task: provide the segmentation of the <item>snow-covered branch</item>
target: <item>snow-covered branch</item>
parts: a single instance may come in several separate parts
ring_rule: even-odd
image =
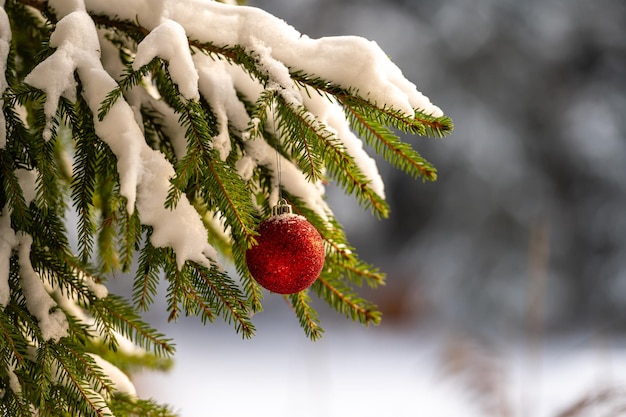
[[[62,415],[68,411],[89,414],[171,415],[155,404],[134,398],[135,389],[111,355],[142,361],[151,354],[166,357],[174,352],[169,340],[142,321],[136,310],[148,309],[163,286],[170,321],[184,313],[196,315],[205,323],[220,316],[246,338],[254,335],[253,313],[261,311],[262,290],[251,273],[245,255],[262,241],[259,226],[281,198],[287,200],[295,213],[317,230],[317,255],[327,259],[313,278],[312,292],[345,317],[368,324],[381,321],[375,305],[360,297],[354,289],[366,281],[372,288],[384,283],[384,275],[357,257],[325,197],[326,184],[333,181],[373,214],[384,217],[388,212],[383,181],[369,148],[411,176],[434,180],[436,170],[394,132],[438,137],[451,130],[451,121],[407,79],[375,42],[352,36],[312,39],[262,9],[202,0],[0,0],[0,74],[0,93],[5,101],[0,116],[0,331],[11,344],[0,359],[0,371],[8,375],[0,393],[0,414],[7,408],[12,416],[32,415],[31,399],[40,399],[41,414]],[[308,292],[286,297],[308,336],[315,340],[323,334]],[[132,303],[109,292],[104,283],[109,272],[135,270]],[[238,275],[232,278],[219,263],[224,257],[234,263]],[[68,219],[76,219],[76,228],[67,227]],[[55,392],[54,402],[48,401],[48,392]],[[295,246],[292,237],[283,246]]]

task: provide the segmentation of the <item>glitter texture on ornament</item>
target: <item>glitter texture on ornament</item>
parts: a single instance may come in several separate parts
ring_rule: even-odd
[[[250,248],[246,253],[246,261],[250,272],[253,277],[261,286],[275,293],[288,294],[299,292],[309,287],[319,276],[324,264],[325,252],[322,238],[316,228],[302,216],[291,213],[291,207],[285,203],[280,204],[273,209],[273,215],[259,225],[258,244]]]

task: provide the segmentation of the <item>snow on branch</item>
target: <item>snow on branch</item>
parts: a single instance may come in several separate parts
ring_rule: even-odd
[[[150,31],[168,19],[180,23],[190,39],[203,43],[210,43],[222,47],[240,46],[260,60],[258,64],[268,72],[271,79],[281,84],[283,88],[290,88],[285,79],[285,66],[291,72],[301,71],[315,75],[346,89],[357,91],[379,107],[391,107],[410,115],[414,114],[416,109],[423,113],[437,117],[443,115],[442,111],[417,89],[415,85],[404,77],[401,71],[375,42],[356,36],[339,36],[314,39],[302,34],[284,21],[258,8],[224,4],[212,1],[190,0],[162,0],[150,2],[150,8],[144,0],[110,0],[106,2],[95,0],[87,0],[86,5],[90,12],[132,22],[138,22]]]
[[[11,227],[10,212],[8,205],[5,206],[0,214],[0,307],[4,308],[9,303],[10,299],[9,274],[10,259],[12,251],[17,244],[17,240],[15,232]]]
[[[32,315],[38,319],[40,329],[44,340],[57,340],[68,335],[68,323],[66,315],[61,309],[57,308],[57,304],[48,293],[38,273],[34,270],[30,260],[30,254],[32,242],[32,237],[25,234],[20,234],[19,239],[19,250],[20,282],[28,310]]]
[[[88,13],[101,23],[104,18],[113,27],[120,22],[137,25],[142,37],[133,56],[132,69],[135,73],[158,57],[167,62],[167,71],[184,99],[196,101],[201,97],[209,103],[217,130],[210,143],[224,162],[232,150],[229,128],[234,128],[244,141],[244,153],[237,164],[240,176],[246,180],[256,165],[263,165],[276,175],[275,148],[248,134],[255,122],[248,116],[239,94],[253,102],[259,100],[262,92],[269,89],[277,92],[292,108],[305,108],[320,121],[324,131],[339,141],[354,163],[354,175],[365,180],[357,189],[366,186],[384,200],[384,185],[373,158],[368,155],[342,110],[345,103],[330,94],[326,97],[310,96],[302,82],[308,75],[357,96],[380,109],[389,109],[412,118],[418,114],[436,118],[444,114],[407,79],[376,43],[357,36],[330,37],[311,39],[283,21],[260,9],[200,0],[110,0],[106,2],[90,0],[50,0],[48,4],[59,20],[49,41],[55,52],[35,68],[25,81],[47,92],[44,110],[50,122],[43,136],[49,138],[53,120],[61,95],[75,100],[76,81],[73,74],[76,70],[82,84],[82,93],[93,113],[97,115],[109,92],[121,88],[103,66],[100,53],[105,47],[98,38],[94,22]],[[103,119],[94,119],[96,133],[111,149],[117,158],[121,195],[126,197],[129,214],[137,207],[142,223],[153,227],[152,242],[156,247],[172,247],[175,251],[179,268],[189,259],[206,265],[217,258],[216,250],[207,243],[208,235],[200,216],[184,195],[173,207],[163,207],[171,190],[170,180],[177,172],[165,156],[147,145],[137,108],[147,102],[170,120],[171,112],[161,106],[147,93],[132,108],[123,97],[113,103]],[[323,200],[324,187],[304,177],[296,165],[287,160],[281,162],[284,175],[281,186],[304,201],[324,219],[331,212]],[[175,152],[178,159],[186,153],[183,140],[176,140]],[[210,55],[191,52],[204,48]],[[228,53],[241,54],[235,61]],[[281,129],[273,129],[279,138]]]
[[[115,154],[120,196],[125,197],[127,214],[136,214],[126,232],[140,236],[140,224],[150,226],[149,243],[157,248],[172,248],[178,272],[185,276],[185,263],[190,260],[210,269],[218,255],[210,242],[220,245],[207,219],[212,215],[231,239],[223,253],[233,259],[244,278],[247,270],[242,256],[248,244],[254,243],[254,230],[259,214],[277,201],[280,193],[285,192],[302,212],[309,212],[317,228],[341,231],[324,196],[326,180],[333,180],[381,218],[388,214],[383,181],[374,160],[364,149],[363,139],[394,166],[418,178],[435,179],[436,170],[393,132],[393,128],[417,135],[440,136],[451,129],[451,121],[410,82],[375,42],[353,36],[311,39],[276,17],[259,9],[204,0],[24,0],[36,7],[54,23],[47,56],[24,80],[47,94],[43,109],[48,122],[43,138],[50,139],[67,98],[82,104],[81,119],[93,117],[94,134]],[[351,293],[327,279],[328,288],[318,294],[329,300],[341,292],[339,309],[358,311],[360,304],[351,299]],[[357,276],[370,273],[365,266],[357,268],[357,257],[343,263]],[[327,232],[325,240],[333,248],[347,243],[341,232],[331,237]],[[0,256],[4,256],[15,244],[0,241]],[[172,265],[173,257],[160,252],[164,265]],[[85,217],[91,211],[91,200],[83,199]],[[141,237],[126,240],[130,252]],[[2,216],[0,228],[9,230]],[[254,285],[245,288],[254,293]]]
[[[174,208],[166,209],[164,205],[170,185],[169,181],[175,171],[163,154],[150,148],[145,141],[142,130],[137,123],[134,112],[125,100],[119,99],[112,107],[103,121],[94,115],[95,133],[110,147],[117,159],[117,167],[120,178],[120,192],[127,200],[127,209],[131,214],[136,206],[143,224],[153,226],[152,243],[158,247],[171,247],[175,250],[179,267],[187,260],[194,260],[206,266],[217,259],[217,252],[208,242],[207,232],[199,215],[184,196]],[[100,60],[100,45],[94,23],[87,13],[77,9],[60,19],[50,39],[50,45],[57,49],[52,55],[35,67],[24,81],[46,92],[47,96],[44,112],[51,121],[54,116],[59,99],[63,95],[75,96],[74,70],[78,73],[83,89],[82,93],[93,114],[97,115],[100,106],[107,94],[117,86],[115,80],[105,71]]]
[[[198,88],[198,73],[195,69],[185,32],[182,26],[176,22],[171,20],[166,20],[150,32],[138,46],[133,65],[133,69],[137,70],[151,61],[157,56],[166,60],[169,64],[169,73],[173,80],[178,86],[180,93],[187,99],[199,99]]]
[[[7,88],[6,72],[12,34],[8,17],[3,7],[0,7],[0,98]],[[4,112],[0,111],[0,149],[4,149],[6,145],[6,124],[4,114]],[[4,100],[0,99],[0,108]],[[4,5],[4,1],[0,2],[0,6]]]

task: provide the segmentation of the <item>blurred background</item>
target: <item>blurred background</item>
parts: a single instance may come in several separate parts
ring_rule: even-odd
[[[326,334],[321,342],[309,342],[280,296],[266,295],[265,311],[255,318],[259,336],[245,341],[220,322],[204,328],[195,318],[167,325],[165,309],[157,306],[146,318],[177,341],[176,365],[169,374],[141,374],[136,379],[140,393],[171,403],[184,416],[512,416],[626,416],[626,83],[626,2],[619,0],[256,0],[248,2],[283,19],[308,36],[360,35],[377,42],[413,83],[455,121],[455,131],[446,139],[405,138],[440,171],[436,183],[417,182],[379,161],[392,211],[390,219],[378,221],[335,188],[327,190],[331,204],[362,258],[388,273],[388,285],[368,295],[384,310],[382,326],[364,329],[319,305]]]

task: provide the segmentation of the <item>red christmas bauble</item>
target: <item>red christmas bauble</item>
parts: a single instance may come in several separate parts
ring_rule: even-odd
[[[324,265],[325,253],[322,239],[315,227],[302,216],[291,213],[289,205],[288,211],[283,213],[274,215],[260,224],[257,240],[258,244],[248,249],[246,253],[246,262],[249,270],[254,279],[263,287],[275,293],[288,294],[299,292],[309,287],[318,278]]]

